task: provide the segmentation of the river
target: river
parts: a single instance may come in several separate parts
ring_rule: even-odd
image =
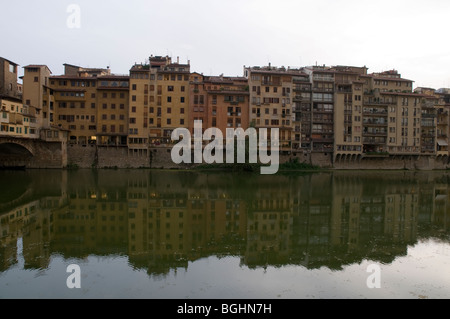
[[[440,299],[450,297],[450,202],[450,172],[372,171],[299,172],[265,176],[248,173],[136,170],[31,170],[27,171],[0,171],[0,298],[150,298],[154,299],[253,298],[257,299],[384,298]]]

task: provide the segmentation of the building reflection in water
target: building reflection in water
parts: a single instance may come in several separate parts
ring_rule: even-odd
[[[5,271],[23,259],[25,268],[44,269],[48,267],[51,256],[57,254],[67,258],[84,258],[91,255],[103,256],[118,255],[128,256],[130,265],[137,269],[144,269],[151,275],[165,275],[172,269],[188,268],[188,262],[211,256],[239,256],[242,265],[250,268],[279,267],[286,265],[299,265],[311,269],[325,267],[335,269],[367,259],[390,263],[397,257],[407,255],[407,247],[423,238],[449,234],[449,174],[399,172],[383,175],[373,172],[343,172],[307,174],[296,176],[262,176],[209,173],[150,171],[102,171],[94,172],[81,170],[76,172],[10,172],[1,174],[16,174],[15,180],[24,181],[2,198],[0,221],[0,271]]]

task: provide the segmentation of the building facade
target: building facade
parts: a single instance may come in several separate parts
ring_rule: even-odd
[[[17,81],[17,64],[5,59],[0,59],[1,131],[3,135],[24,137],[56,141],[68,136],[67,144],[74,145],[123,149],[126,154],[151,158],[153,149],[173,147],[172,132],[178,128],[187,128],[193,133],[194,121],[202,121],[203,129],[216,128],[224,132],[228,129],[266,128],[279,130],[279,148],[282,155],[300,158],[314,164],[314,154],[329,160],[329,166],[343,159],[357,160],[367,158],[412,157],[428,156],[449,158],[449,91],[444,89],[418,88],[413,91],[414,81],[405,79],[395,70],[368,74],[368,67],[340,66],[312,66],[295,69],[282,67],[244,67],[244,77],[208,76],[191,71],[190,60],[185,64],[168,56],[152,56],[146,63],[134,64],[126,75],[114,75],[109,68],[86,68],[64,63],[64,75],[54,75],[46,65],[29,65],[24,67],[23,84]]]

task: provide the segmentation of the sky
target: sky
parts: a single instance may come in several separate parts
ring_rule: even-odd
[[[191,62],[191,71],[211,75],[243,76],[243,66],[264,66],[270,63],[274,66],[297,67],[315,65],[337,65],[368,66],[369,73],[395,69],[405,78],[415,80],[415,87],[450,88],[450,42],[447,38],[450,0],[430,0],[426,1],[410,0],[255,0],[166,0],[162,1],[144,0],[23,0],[2,2],[2,11],[7,12],[0,20],[1,35],[0,56],[13,61],[23,67],[30,64],[46,64],[54,75],[63,74],[63,63],[89,67],[110,68],[114,74],[127,74],[134,63],[145,63],[150,55],[170,55],[175,61],[178,56],[181,63]]]

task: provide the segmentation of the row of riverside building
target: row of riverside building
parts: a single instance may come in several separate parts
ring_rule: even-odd
[[[171,145],[171,133],[177,128],[188,128],[193,132],[194,120],[203,120],[203,128],[217,128],[224,132],[228,128],[279,128],[280,149],[283,154],[320,153],[331,154],[334,160],[349,156],[362,157],[417,156],[424,155],[448,157],[450,90],[446,89],[413,88],[414,81],[405,79],[395,70],[368,74],[368,67],[336,66],[315,66],[298,68],[266,66],[262,67],[244,67],[243,77],[207,76],[191,71],[190,62],[183,64],[169,57],[151,55],[147,63],[133,65],[128,75],[116,75],[108,68],[87,68],[64,63],[64,75],[54,75],[46,65],[25,65],[21,84],[18,84],[18,64],[0,57],[1,136],[48,139],[66,138],[69,145],[127,148],[128,152],[146,155],[152,148]]]

